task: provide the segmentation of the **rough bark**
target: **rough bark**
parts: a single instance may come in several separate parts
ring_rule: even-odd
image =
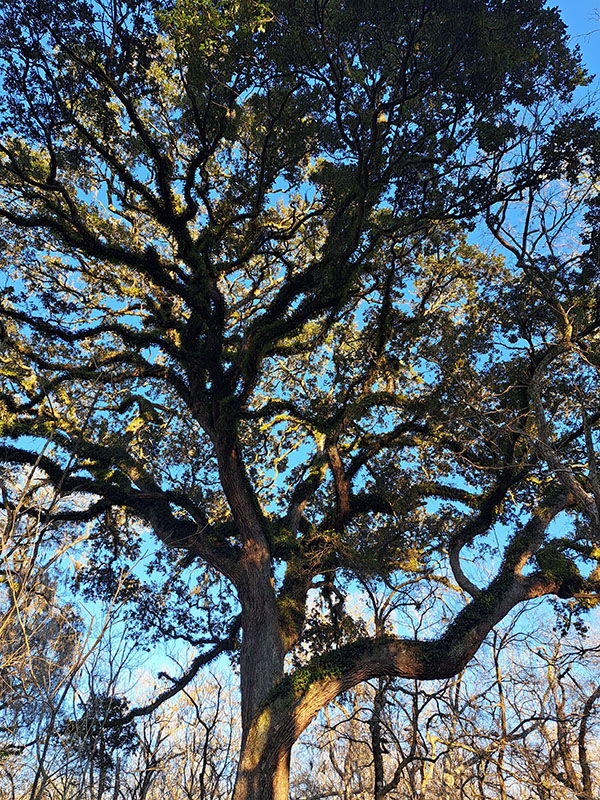
[[[383,710],[384,700],[384,691],[382,679],[379,679],[374,698],[372,714],[369,724],[371,739],[371,745],[373,756],[373,770],[374,774],[373,797],[377,800],[381,800],[385,796],[384,773],[384,764],[381,731],[381,715]]]
[[[240,659],[241,692],[242,702],[242,734],[245,739],[254,716],[261,702],[269,693],[283,676],[284,650],[270,571],[268,564],[261,568],[260,562],[254,569],[247,569],[246,584],[250,590],[253,586],[255,591],[248,591],[242,602],[242,641]]]
[[[243,543],[236,579],[236,584],[242,609],[242,641],[240,659],[242,714],[242,740],[245,741],[251,722],[260,704],[282,677],[285,653],[273,580],[270,548],[266,525],[247,479],[239,453],[230,431],[226,429],[215,437],[215,441],[221,479],[235,522]]]

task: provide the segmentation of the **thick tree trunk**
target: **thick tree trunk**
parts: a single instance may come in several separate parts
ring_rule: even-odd
[[[277,711],[276,704],[267,704],[257,715],[246,736],[241,753],[233,800],[288,800],[290,758],[292,745],[299,734],[295,729],[293,714],[285,711]]]
[[[244,565],[243,589],[239,592],[243,602],[242,617],[242,641],[240,661],[242,708],[242,742],[234,800],[288,800],[289,756],[294,737],[290,737],[289,747],[279,752],[279,748],[273,747],[275,721],[272,708],[265,703],[277,685],[282,681],[285,653],[269,562],[256,548],[255,558],[249,558]]]
[[[281,717],[276,722],[272,707],[264,704],[275,688],[283,679],[284,652],[283,641],[271,578],[255,564],[253,568],[247,570],[245,578],[251,591],[239,593],[244,597],[242,615],[242,641],[240,661],[242,712],[242,742],[234,800],[288,800],[289,756],[294,737],[290,735],[287,749],[272,746],[277,737],[273,729],[281,723]]]
[[[270,547],[266,524],[246,475],[238,446],[232,434],[231,423],[226,422],[214,435],[222,484],[243,544],[241,557],[237,566],[235,583],[242,608],[242,641],[240,661],[242,712],[242,747],[245,741],[250,726],[260,704],[283,676],[284,652],[283,638],[273,580]]]
[[[243,599],[242,618],[242,639],[240,661],[243,742],[244,743],[254,717],[260,705],[283,676],[284,650],[276,603],[270,573],[265,576],[264,572],[256,569],[253,574],[247,575],[247,580],[252,583],[254,591],[249,591]]]

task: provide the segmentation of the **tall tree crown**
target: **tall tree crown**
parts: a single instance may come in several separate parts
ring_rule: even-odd
[[[470,657],[492,626],[522,600],[545,594],[594,598],[596,560],[599,492],[596,472],[598,281],[593,212],[587,240],[575,255],[562,251],[559,238],[592,193],[597,147],[594,116],[569,106],[574,89],[587,81],[557,12],[534,0],[384,3],[344,1],[116,2],[7,3],[0,13],[1,73],[0,213],[7,284],[2,292],[2,460],[37,466],[62,498],[47,514],[58,524],[95,521],[96,562],[87,582],[111,588],[116,564],[139,553],[142,521],[173,554],[169,566],[199,565],[197,606],[171,576],[179,611],[169,608],[171,629],[218,633],[230,624],[223,648],[233,646],[241,612],[242,722],[253,749],[239,775],[251,774],[263,731],[258,722],[267,698],[286,698],[298,732],[339,689],[375,674],[449,675]],[[438,642],[353,641],[366,630],[343,616],[343,591],[354,580],[410,589],[415,603],[421,586],[454,585],[462,594],[456,618]],[[307,596],[321,587],[336,627],[345,619],[346,658],[315,671],[322,693],[311,695],[311,682],[282,682],[284,656],[307,635]],[[487,584],[462,567],[461,552],[485,540],[501,522],[512,530]],[[467,234],[483,217],[509,256],[508,262],[473,245]],[[215,603],[215,576],[224,576],[238,601],[223,598],[220,617],[199,615],[198,606]],[[166,605],[133,582],[130,589],[165,626]],[[287,742],[290,720],[278,706],[280,741]],[[519,235],[509,226],[524,208]],[[552,537],[555,519],[565,536]]]

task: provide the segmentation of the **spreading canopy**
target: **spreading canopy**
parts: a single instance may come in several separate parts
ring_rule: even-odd
[[[45,522],[93,522],[94,567],[78,577],[92,591],[110,591],[120,564],[136,558],[148,526],[174,557],[159,556],[176,609],[133,576],[124,588],[163,632],[214,645],[214,655],[233,645],[239,625],[244,749],[237,796],[283,796],[289,746],[326,700],[360,680],[385,673],[435,678],[460,670],[494,624],[522,600],[546,594],[592,599],[595,589],[600,491],[596,472],[598,284],[593,212],[580,250],[564,251],[561,235],[593,191],[596,150],[594,118],[566,104],[586,79],[557,14],[536,0],[405,2],[328,2],[83,2],[6,3],[1,13],[3,95],[0,101],[0,213],[6,281],[2,294],[2,460],[36,467],[58,494]],[[311,650],[332,646],[306,624],[310,588],[321,587],[336,629],[344,619],[343,592],[355,582],[409,588],[416,603],[423,587],[455,586],[455,619],[435,641],[365,640],[366,628],[345,624],[346,645],[283,681],[283,658],[311,632]],[[460,552],[499,541],[486,581],[465,567]],[[476,247],[467,235],[484,218],[509,255],[507,260]],[[190,597],[175,574],[193,563],[199,584]]]

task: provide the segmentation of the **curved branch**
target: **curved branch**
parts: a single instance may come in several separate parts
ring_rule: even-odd
[[[367,680],[382,677],[396,677],[426,680],[447,678],[456,674],[466,666],[493,627],[517,605],[527,600],[560,591],[560,581],[540,574],[523,577],[506,568],[494,581],[463,609],[443,635],[436,640],[420,641],[389,636],[363,639],[316,658],[281,681],[267,698],[253,720],[239,769],[241,780],[249,785],[256,781],[259,768],[277,776],[289,758],[291,747],[321,709],[341,693]]]
[[[513,468],[507,468],[501,472],[494,488],[484,498],[481,503],[478,514],[452,535],[448,547],[448,554],[450,566],[457,585],[470,596],[475,597],[481,590],[467,578],[462,569],[460,561],[460,553],[463,547],[472,543],[476,537],[486,533],[495,522],[497,510],[516,478],[522,477],[522,470],[516,476]]]

